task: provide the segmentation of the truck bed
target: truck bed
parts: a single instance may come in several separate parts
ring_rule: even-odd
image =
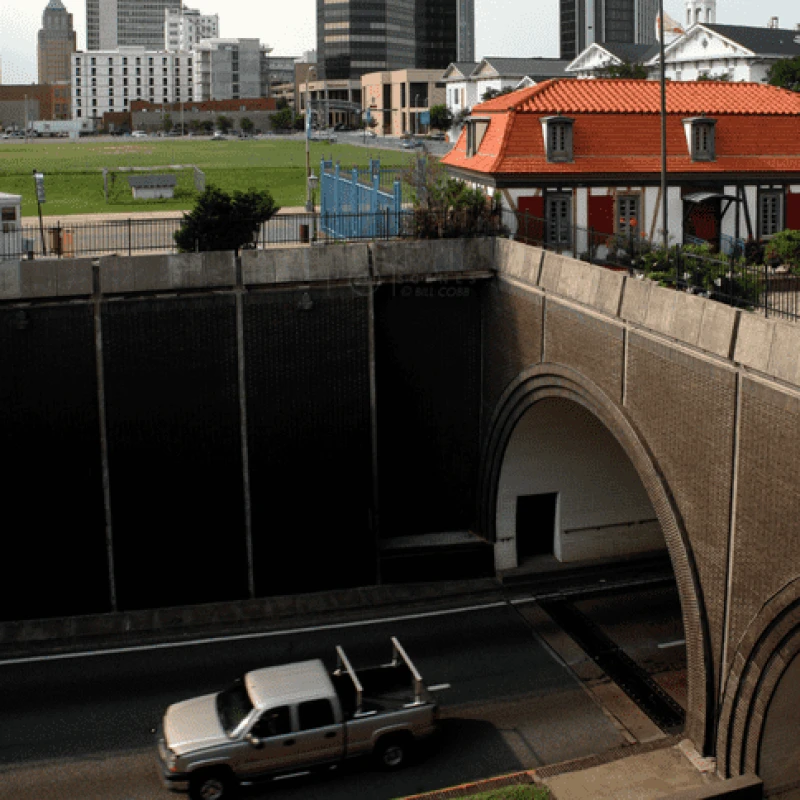
[[[384,665],[357,670],[356,674],[363,689],[361,704],[361,714],[378,713],[398,709],[415,702],[414,679],[405,663]],[[346,719],[352,718],[356,711],[356,691],[352,680],[346,672],[334,672],[332,679]]]

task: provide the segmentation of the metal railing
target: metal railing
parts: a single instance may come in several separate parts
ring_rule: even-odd
[[[253,240],[245,248],[261,249],[299,244],[332,245],[343,240],[324,232],[330,228],[347,232],[346,241],[449,238],[476,236],[505,236],[598,265],[627,272],[631,276],[654,279],[667,286],[779,318],[800,320],[800,276],[797,270],[768,266],[762,263],[748,263],[745,244],[737,241],[727,256],[692,245],[674,245],[666,254],[632,227],[623,234],[612,234],[505,210],[498,213],[465,210],[441,212],[405,208],[397,212],[389,209],[373,213],[335,214],[324,219],[316,212],[277,214],[260,226]],[[174,237],[183,222],[181,218],[128,219],[93,222],[60,223],[52,227],[25,226],[0,236],[0,261],[11,260],[178,252]]]
[[[602,233],[590,228],[566,224],[558,219],[546,219],[504,209],[501,216],[503,228],[516,240],[609,268],[626,271],[632,276],[652,279],[681,291],[706,297],[729,305],[754,311],[769,317],[800,321],[800,275],[797,270],[757,263],[748,263],[746,242],[722,235],[719,245],[723,252],[712,252],[708,242],[696,239],[670,247],[668,254],[634,227],[617,234]]]

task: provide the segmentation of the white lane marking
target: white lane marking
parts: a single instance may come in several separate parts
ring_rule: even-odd
[[[680,640],[669,641],[671,642],[660,643],[657,645],[658,649],[664,649],[686,645],[686,639],[678,639]]]
[[[14,659],[0,660],[0,666],[4,666],[53,661],[167,649],[244,640],[275,637],[350,628],[361,626],[376,625],[493,609],[507,606],[506,601],[496,601],[491,603],[388,617],[304,627],[212,637],[176,642],[166,642],[70,653],[61,653],[38,656],[31,656]]]

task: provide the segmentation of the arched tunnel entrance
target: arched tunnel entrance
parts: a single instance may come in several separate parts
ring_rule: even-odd
[[[518,421],[508,442],[499,477],[496,508],[496,568],[500,570],[516,567],[540,557],[551,556],[562,563],[628,556],[640,553],[666,551],[666,543],[654,508],[634,467],[615,438],[587,408],[569,400],[550,398],[531,406]]]
[[[511,570],[531,560],[548,559],[562,564],[612,561],[667,550],[675,576],[686,648],[685,734],[701,753],[713,753],[713,677],[709,662],[708,632],[697,572],[675,501],[646,443],[621,406],[576,371],[555,364],[542,364],[519,373],[497,400],[486,431],[480,501],[482,527],[495,546],[497,570]]]

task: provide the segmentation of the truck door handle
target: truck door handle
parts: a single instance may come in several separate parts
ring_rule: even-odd
[[[285,740],[283,744],[284,744],[285,747],[289,746],[293,746],[296,742],[295,740],[291,739],[289,740]]]
[[[331,738],[335,738],[337,734],[336,733],[335,731],[330,731],[332,732],[327,732],[324,737],[329,739]]]

